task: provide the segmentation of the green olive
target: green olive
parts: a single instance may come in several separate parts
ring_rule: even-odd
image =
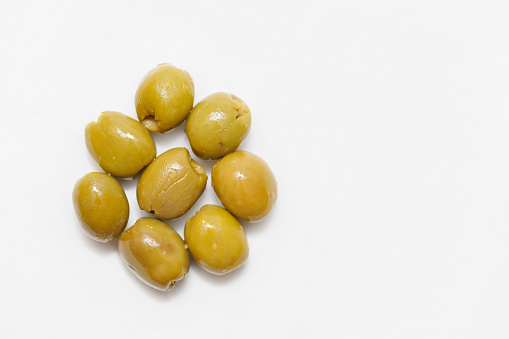
[[[139,206],[141,209],[154,214],[158,217],[165,219],[175,219],[185,214],[196,202],[202,194],[205,188],[208,177],[202,167],[192,160],[187,149],[181,147],[171,149],[158,156],[146,169],[140,177],[137,187],[137,197]]]
[[[135,104],[138,118],[146,128],[153,132],[164,133],[174,128],[184,121],[192,109],[194,100],[194,85],[193,81],[187,72],[169,64],[161,64],[148,72],[142,80],[135,95]]]
[[[251,114],[247,105],[239,98],[231,94],[225,93],[215,93],[207,97],[197,104],[192,110],[186,122],[186,133],[193,151],[199,158],[206,159],[218,159],[236,150],[247,136],[249,132],[251,124]]]
[[[116,237],[125,229],[129,216],[129,206],[127,198],[122,186],[118,183],[116,179],[104,173],[93,172],[85,175],[76,182],[73,192],[73,201],[75,210],[81,225],[85,232],[94,239],[101,242],[107,242]]]
[[[168,225],[160,220],[152,218],[141,218],[131,227],[121,234],[119,238],[118,245],[119,252],[124,262],[135,274],[138,278],[150,286],[163,291],[167,291],[173,288],[174,284],[183,278],[188,273],[190,265],[190,260],[188,252],[182,239],[179,234]]]
[[[263,159],[256,155],[245,151],[237,151],[226,156],[215,164],[212,170],[212,186],[223,205],[227,210],[240,219],[251,222],[259,221],[266,217],[270,212],[277,198],[277,183],[273,173],[268,165]]]
[[[85,129],[85,137],[87,147],[91,155],[98,163],[103,170],[119,178],[132,178],[145,166],[149,164],[156,156],[156,147],[153,139],[149,132],[137,121],[121,113],[109,111],[102,113],[99,117],[97,122],[92,122],[87,125]]]
[[[186,223],[184,231],[185,240],[189,250],[196,261],[202,268],[211,273],[219,275],[228,273],[241,266],[247,259],[249,253],[249,249],[245,233],[242,226],[235,217],[223,208],[215,205],[205,205],[199,210],[195,216],[188,219]]]

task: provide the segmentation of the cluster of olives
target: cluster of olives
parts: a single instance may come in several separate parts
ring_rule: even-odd
[[[249,248],[243,227],[235,217],[250,222],[260,221],[268,215],[277,197],[277,183],[271,170],[265,161],[254,154],[237,149],[250,130],[251,114],[247,105],[236,96],[225,93],[213,93],[194,106],[194,83],[187,72],[168,64],[160,64],[143,77],[135,96],[138,121],[118,112],[103,112],[96,122],[89,123],[85,129],[86,145],[91,155],[106,173],[92,172],[78,180],[73,190],[73,200],[77,216],[85,232],[97,241],[107,242],[118,237],[118,249],[124,262],[139,279],[156,289],[168,291],[189,272],[190,265],[189,251],[199,266],[213,274],[225,274],[239,267],[247,260]],[[205,190],[208,177],[203,168],[191,158],[189,151],[182,147],[170,149],[156,157],[156,146],[149,131],[163,133],[171,130],[186,120],[186,133],[194,154],[202,159],[220,159],[212,168],[212,186],[224,207],[207,204],[185,222],[184,241],[177,232],[161,219],[171,220],[182,216],[189,211]],[[146,166],[137,184],[137,202],[142,210],[154,214],[157,218],[142,218],[125,231],[129,216],[129,204],[123,188],[115,178],[133,178]]]

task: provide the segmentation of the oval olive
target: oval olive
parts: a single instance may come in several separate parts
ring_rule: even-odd
[[[226,156],[215,164],[212,170],[212,186],[223,205],[227,210],[240,219],[251,222],[259,221],[266,217],[270,212],[277,198],[277,183],[273,173],[268,165],[263,159],[256,155],[245,151],[237,151]]]
[[[187,149],[180,147],[171,149],[158,156],[146,169],[140,177],[137,187],[137,199],[140,208],[148,212],[153,213],[158,217],[165,219],[174,219],[183,215],[193,206],[204,191],[208,177],[202,167],[192,160]]]
[[[91,155],[98,163],[103,170],[117,177],[124,178],[132,178],[145,166],[149,164],[156,156],[156,147],[153,139],[149,132],[137,121],[121,113],[109,111],[102,113],[99,117],[97,122],[92,122],[87,125],[85,129],[85,136],[87,148]]]
[[[190,262],[189,255],[184,243],[179,234],[168,225],[160,220],[152,218],[141,218],[131,227],[121,234],[118,243],[118,248],[121,256],[124,262],[140,280],[152,287],[163,291],[167,291],[171,289],[177,281],[181,280],[189,272]]]
[[[85,175],[76,182],[73,192],[73,202],[76,213],[82,227],[89,236],[98,241],[103,242],[107,242],[116,237],[125,229],[129,216],[129,206],[127,198],[122,186],[118,183],[116,179],[104,173],[93,172]]]
[[[192,110],[186,122],[186,133],[193,151],[199,158],[206,159],[218,159],[236,150],[247,136],[249,132],[251,124],[251,114],[247,105],[239,98],[234,95],[226,93],[215,93],[210,95],[197,104]]]
[[[138,118],[146,128],[153,132],[164,133],[174,128],[184,121],[192,109],[194,100],[194,85],[193,81],[187,72],[169,64],[160,64],[148,72],[142,80],[135,95],[135,104]]]
[[[228,273],[241,266],[247,259],[249,253],[249,249],[245,233],[241,224],[227,211],[221,207],[213,205],[205,205],[199,210],[195,216],[188,219],[185,225],[184,234],[185,241],[189,250],[196,261],[202,268],[211,273],[219,275]]]

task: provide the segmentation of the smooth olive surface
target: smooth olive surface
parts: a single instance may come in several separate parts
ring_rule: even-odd
[[[156,147],[153,139],[148,130],[137,121],[119,112],[108,111],[103,113],[99,116],[98,121],[87,124],[85,132],[86,145],[91,155],[98,163],[103,170],[117,177],[124,178],[132,178],[145,166],[149,164],[156,156]]]
[[[135,95],[135,104],[138,118],[146,128],[153,132],[164,133],[174,128],[184,121],[192,109],[194,100],[194,85],[193,81],[187,72],[169,64],[161,64],[148,72],[142,80]]]
[[[212,170],[212,186],[225,208],[234,215],[243,220],[251,222],[259,221],[266,217],[270,212],[277,198],[277,183],[274,174],[266,162],[258,156],[252,153],[244,151],[236,151],[226,156],[215,164]]]
[[[215,93],[210,95],[197,104],[192,110],[186,122],[186,133],[193,151],[197,156],[203,159],[218,159],[236,150],[247,136],[249,132],[251,124],[251,114],[247,105],[239,98],[234,95],[226,93]]]
[[[127,198],[122,186],[118,183],[116,179],[104,173],[93,172],[85,175],[76,182],[73,192],[73,201],[75,210],[81,225],[85,232],[94,239],[101,242],[107,242],[116,237],[125,229],[129,216],[129,206]]]
[[[205,205],[199,210],[195,216],[188,219],[186,223],[184,231],[185,240],[189,250],[196,261],[202,268],[211,273],[219,275],[228,273],[241,266],[247,259],[249,253],[249,249],[245,233],[242,226],[235,217],[223,208],[215,205]]]
[[[131,227],[121,234],[118,243],[118,248],[121,256],[126,265],[135,273],[138,278],[150,286],[163,291],[167,291],[171,289],[177,281],[181,280],[188,273],[190,265],[190,260],[188,252],[182,239],[179,234],[168,225],[160,220],[152,218],[141,218]]]
[[[146,169],[140,177],[137,187],[137,196],[139,207],[148,212],[153,213],[158,217],[165,219],[172,219],[180,217],[188,211],[196,202],[204,191],[208,177],[202,167],[192,160],[187,149],[181,147],[171,149],[158,156]]]

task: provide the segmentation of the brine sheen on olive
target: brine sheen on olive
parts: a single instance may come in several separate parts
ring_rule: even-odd
[[[197,104],[192,110],[186,122],[186,133],[193,151],[197,156],[203,159],[218,159],[236,150],[249,133],[251,122],[251,114],[247,105],[239,98],[234,95],[226,93],[215,93],[210,95]]]
[[[226,209],[240,219],[251,222],[259,221],[266,217],[270,212],[277,198],[277,183],[274,174],[266,162],[258,156],[252,153],[244,151],[236,151],[226,156],[215,164],[212,170],[212,185],[217,195]]]
[[[108,111],[102,113],[99,117],[97,122],[92,122],[87,125],[85,129],[85,137],[87,147],[91,155],[97,162],[103,170],[117,177],[124,178],[132,178],[145,166],[149,164],[156,156],[156,147],[153,139],[148,130],[137,121],[119,112]]]
[[[153,213],[158,217],[165,219],[172,219],[180,217],[188,211],[196,202],[204,191],[208,177],[203,168],[196,163],[191,157],[187,149],[183,148],[173,148],[158,156],[144,171],[139,180],[137,187],[137,196],[139,207],[148,212]]]
[[[104,173],[93,172],[85,175],[76,182],[73,192],[73,202],[75,210],[81,225],[85,232],[94,239],[101,242],[106,242],[118,236],[125,229],[129,216],[129,206],[127,198],[122,186],[118,183],[116,179]]]
[[[223,208],[215,205],[205,205],[199,210],[195,216],[188,219],[185,226],[184,233],[184,237],[189,250],[196,261],[202,268],[211,273],[219,275],[225,274],[241,266],[247,259],[249,253],[249,249],[246,237],[242,225],[238,222],[236,218]]]
[[[118,248],[122,258],[125,263],[136,275],[141,280],[150,286],[163,291],[171,290],[176,282],[182,279],[188,273],[190,265],[190,260],[188,252],[182,239],[176,231],[164,222],[160,220],[152,218],[141,218],[131,227],[121,234],[118,243]]]
[[[192,109],[194,100],[194,85],[193,81],[187,72],[169,64],[161,64],[148,72],[142,80],[135,95],[135,104],[138,118],[146,128],[153,132],[163,133],[174,128],[184,121]]]

